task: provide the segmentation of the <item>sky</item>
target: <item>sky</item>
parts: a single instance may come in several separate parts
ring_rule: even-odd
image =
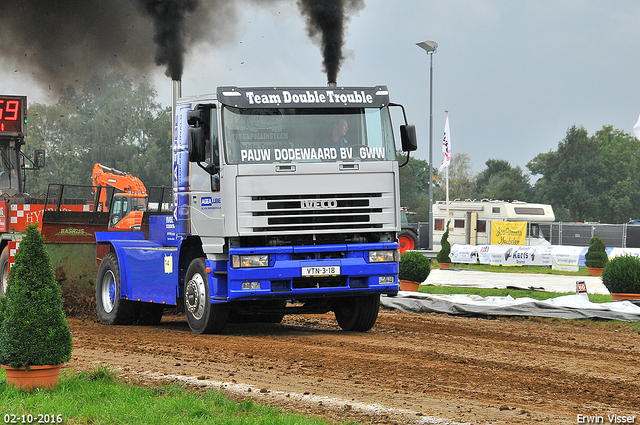
[[[538,154],[556,149],[572,125],[584,126],[591,135],[607,124],[630,134],[640,115],[640,3],[635,0],[547,0],[525,1],[493,0],[451,0],[447,1],[407,0],[400,2],[364,0],[364,8],[350,16],[345,35],[345,58],[338,75],[338,86],[389,86],[391,101],[405,105],[409,122],[416,125],[419,147],[414,156],[427,160],[429,155],[429,56],[415,43],[426,40],[436,41],[439,46],[433,57],[433,158],[436,169],[444,157],[441,148],[446,110],[450,119],[452,154],[467,153],[474,173],[482,172],[488,159],[502,159],[527,171],[526,164]],[[307,37],[304,19],[294,1],[272,1],[264,7],[256,0],[239,4],[228,18],[236,24],[220,27],[225,36],[189,45],[184,62],[183,95],[211,93],[220,85],[250,86],[325,86],[327,78],[323,70],[320,48]],[[27,94],[29,102],[55,103],[59,96],[44,82],[31,79],[32,73],[18,62],[1,59],[0,94]],[[171,104],[171,83],[162,66],[151,66],[148,72],[136,76],[155,85],[160,103]]]

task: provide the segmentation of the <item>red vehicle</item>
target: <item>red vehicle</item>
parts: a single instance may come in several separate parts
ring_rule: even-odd
[[[45,150],[36,150],[32,158],[24,154],[21,149],[25,142],[27,114],[27,96],[0,96],[0,295],[4,295],[7,287],[10,261],[28,225],[38,223],[38,228],[42,233],[55,270],[57,279],[78,286],[89,286],[93,284],[89,278],[94,276],[96,247],[94,234],[96,230],[106,230],[108,213],[99,211],[91,186],[65,187],[61,185],[50,185],[49,192],[45,197],[33,197],[25,191],[25,172],[40,169],[45,165]],[[84,187],[85,196],[74,195],[68,198],[63,198],[63,189],[67,194]],[[110,198],[106,192],[113,194],[113,189],[99,191],[106,199]]]

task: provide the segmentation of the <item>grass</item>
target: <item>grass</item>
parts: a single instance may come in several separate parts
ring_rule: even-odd
[[[510,295],[513,298],[529,297],[537,300],[543,300],[568,295],[574,295],[575,292],[564,293],[514,289],[481,288],[436,286],[420,285],[419,292],[434,294],[467,294],[478,295],[482,297],[497,296],[506,296]],[[587,267],[580,267],[578,272],[572,272],[553,270],[549,267],[543,266],[496,266],[481,264],[456,264],[452,264],[452,268],[469,269],[487,272],[504,273],[547,274],[569,276],[587,276]],[[612,302],[611,295],[592,294],[588,294],[591,302],[597,303]],[[438,268],[438,263],[434,262],[431,268]]]
[[[467,269],[490,272],[501,273],[513,273],[536,274],[545,274],[571,276],[587,276],[587,267],[580,267],[578,272],[554,270],[550,267],[544,266],[494,266],[486,264],[471,264],[457,263],[451,265],[452,268]],[[438,268],[438,263],[435,261],[432,262],[432,268]]]
[[[513,298],[529,297],[538,300],[542,300],[567,295],[575,295],[576,292],[564,293],[514,289],[480,288],[464,287],[433,286],[428,285],[421,285],[418,292],[432,294],[444,294],[448,295],[459,294],[467,294],[478,295],[482,297],[499,296],[505,296],[509,295]],[[592,294],[588,294],[591,302],[597,303],[610,302],[612,299],[610,295]]]
[[[458,294],[470,294],[484,297],[509,295],[513,298],[529,297],[538,300],[542,300],[567,295],[574,295],[574,292],[563,293],[515,289],[480,288],[421,285],[418,291],[422,293],[451,295]],[[489,272],[532,273],[577,276],[588,276],[586,267],[580,267],[579,272],[569,272],[553,270],[548,267],[538,266],[507,267],[475,264],[452,264],[452,267],[470,269]],[[608,321],[588,319],[555,319],[577,326],[596,326],[605,327],[616,332],[627,332],[640,333],[640,321],[632,322],[613,320]],[[593,294],[588,294],[590,301],[596,303],[612,302],[611,295]],[[431,268],[437,268],[438,264],[434,261]],[[512,320],[525,320],[520,317],[513,317]]]
[[[0,385],[0,418],[6,423],[15,417],[19,424],[31,416],[34,423],[38,423],[38,415],[42,415],[43,423],[59,423],[59,419],[65,424],[188,424],[245,425],[327,425],[331,423],[321,418],[284,413],[277,409],[255,403],[250,399],[238,402],[229,399],[220,390],[209,390],[205,392],[190,391],[186,387],[176,384],[161,385],[156,387],[137,386],[123,382],[116,373],[102,365],[89,372],[78,373],[72,370],[63,370],[58,386],[52,390],[36,390],[26,393],[5,383]],[[0,373],[0,381],[6,380],[3,369]],[[356,425],[355,421],[347,424]]]

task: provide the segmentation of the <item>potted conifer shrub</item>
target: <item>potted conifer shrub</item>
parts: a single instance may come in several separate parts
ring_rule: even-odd
[[[420,284],[426,280],[430,272],[430,262],[424,255],[416,251],[407,251],[401,255],[401,260],[399,264],[399,269],[400,289],[404,291],[417,291]]]
[[[617,256],[607,262],[601,276],[602,282],[611,294],[613,300],[635,300],[634,303],[640,303],[640,258],[628,254],[623,256]]]
[[[602,239],[598,237],[591,237],[590,244],[587,253],[585,254],[586,264],[588,271],[588,275],[595,276],[600,276],[604,268],[608,261],[608,256],[606,252],[606,247]]]
[[[27,391],[33,388],[53,388],[57,383],[61,365],[70,360],[72,349],[72,336],[64,314],[60,287],[55,280],[55,275],[42,236],[35,225],[29,225],[21,242],[10,272],[6,296],[1,304],[0,343],[0,363],[6,372],[8,382]]]
[[[450,219],[447,223],[445,231],[441,238],[441,248],[436,257],[440,268],[449,268],[451,261],[450,257],[451,247],[450,243],[448,241],[449,233],[449,229]]]

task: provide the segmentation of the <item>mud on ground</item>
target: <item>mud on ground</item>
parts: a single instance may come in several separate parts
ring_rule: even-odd
[[[382,310],[375,328],[366,333],[343,332],[337,325],[333,315],[286,316],[282,324],[230,324],[222,335],[196,335],[191,332],[183,315],[166,315],[159,327],[103,326],[93,318],[68,317],[74,336],[73,358],[68,367],[88,370],[100,363],[107,363],[120,370],[120,376],[128,380],[150,384],[171,381],[183,382],[194,389],[223,388],[234,398],[250,397],[289,411],[317,414],[333,420],[351,419],[370,424],[453,423],[491,424],[575,424],[579,415],[605,417],[615,414],[636,416],[636,423],[640,423],[640,335],[610,324],[533,318],[467,318],[433,314],[422,315]]]

